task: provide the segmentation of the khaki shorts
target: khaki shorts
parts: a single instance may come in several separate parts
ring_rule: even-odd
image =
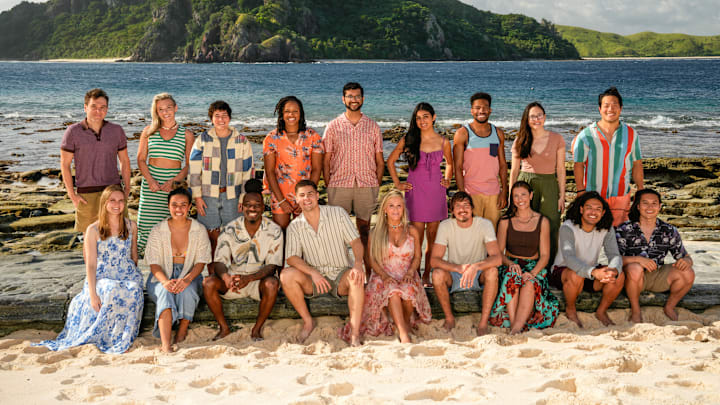
[[[238,291],[229,290],[224,294],[219,296],[226,300],[239,299],[249,297],[256,301],[261,301],[260,290],[260,284],[261,280],[255,280],[248,283],[245,287]]]
[[[497,207],[498,195],[475,194],[471,196],[474,205],[473,212],[473,216],[482,217],[491,221],[496,231],[499,218],[500,218],[500,211]]]
[[[323,294],[319,293],[318,288],[313,281],[313,295],[305,295],[305,298],[310,299],[319,297],[324,295],[329,294],[336,298],[342,299],[346,299],[346,296],[341,297],[338,293],[339,284],[343,277],[345,273],[352,268],[346,268],[341,270],[334,279],[331,279],[326,276],[325,279],[330,283],[331,287],[330,291]]]
[[[665,292],[669,290],[670,286],[668,282],[668,275],[673,269],[673,264],[664,264],[656,270],[652,272],[644,271],[644,276],[643,291],[660,292]]]
[[[336,187],[328,187],[328,204],[341,207],[346,210],[349,214],[353,211],[357,219],[369,221],[376,208],[379,187],[358,187],[354,188]]]
[[[75,223],[74,230],[78,232],[85,232],[88,226],[90,225],[98,219],[98,214],[100,203],[100,199],[102,191],[98,192],[88,193],[78,193],[78,195],[88,202],[87,204],[79,203],[76,209]]]

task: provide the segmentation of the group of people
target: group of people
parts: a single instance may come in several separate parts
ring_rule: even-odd
[[[396,334],[400,342],[409,342],[418,322],[430,322],[431,311],[424,287],[433,287],[444,314],[444,327],[449,331],[456,325],[449,294],[462,290],[481,291],[482,311],[477,331],[480,336],[492,325],[510,329],[510,333],[553,326],[560,311],[551,285],[564,291],[567,318],[582,326],[574,305],[581,291],[603,291],[595,316],[605,325],[613,323],[606,311],[624,287],[631,304],[631,321],[642,322],[638,296],[644,290],[671,292],[664,310],[669,319],[678,319],[675,307],[695,281],[691,258],[684,248],[677,229],[657,218],[661,207],[661,194],[644,188],[641,156],[637,133],[620,120],[623,99],[613,86],[597,97],[601,119],[580,132],[572,143],[577,196],[567,210],[565,223],[559,221],[565,206],[565,143],[561,135],[545,129],[545,110],[537,101],[526,106],[512,150],[509,182],[503,131],[490,123],[492,97],[478,92],[470,98],[472,121],[457,129],[452,143],[435,131],[436,112],[428,102],[416,105],[408,130],[388,158],[387,167],[395,187],[376,201],[385,167],[380,127],[361,111],[365,90],[353,81],[342,88],[345,111],[328,124],[322,137],[307,125],[302,103],[296,96],[283,97],[276,105],[277,125],[263,140],[264,181],[256,180],[250,141],[230,125],[232,110],[224,100],[211,103],[207,114],[213,126],[196,135],[176,122],[177,102],[167,93],[156,95],[151,106],[152,123],[142,131],[137,157],[142,179],[137,225],[127,217],[130,171],[126,140],[121,127],[105,121],[109,96],[98,88],[85,94],[85,120],[66,129],[61,146],[61,168],[67,193],[76,208],[76,231],[84,231],[85,286],[69,307],[66,326],[57,339],[39,343],[55,349],[93,342],[105,352],[126,352],[138,332],[143,304],[143,283],[136,263],[142,254],[151,270],[145,288],[156,306],[154,335],[161,338],[163,351],[173,351],[173,343],[184,340],[201,295],[220,325],[215,340],[232,332],[223,312],[222,300],[249,297],[259,302],[258,317],[250,335],[253,340],[263,339],[262,328],[274,305],[280,288],[303,320],[297,341],[304,342],[315,328],[306,300],[327,294],[347,300],[349,319],[338,335],[353,345],[359,345],[365,335]],[[322,174],[328,195],[328,205],[320,205],[318,186]],[[395,165],[402,157],[407,163],[407,179],[401,179]],[[447,192],[454,175],[458,189],[448,201]],[[269,194],[272,220],[265,214],[264,194]],[[676,259],[672,265],[663,263],[668,252]],[[631,179],[638,189],[631,204]],[[198,219],[188,217],[194,201]],[[174,185],[187,179],[191,190]],[[376,222],[370,231],[370,220],[377,207]],[[609,263],[598,263],[602,249]],[[70,162],[75,161],[74,183]]]

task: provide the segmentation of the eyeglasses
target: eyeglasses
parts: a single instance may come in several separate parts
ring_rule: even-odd
[[[538,115],[531,115],[529,116],[529,120],[533,121],[537,121],[542,120],[545,116],[545,114],[540,114]]]
[[[345,95],[344,98],[351,100],[360,100],[364,97],[361,95]]]

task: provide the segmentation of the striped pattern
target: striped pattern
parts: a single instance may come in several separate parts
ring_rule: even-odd
[[[572,146],[573,156],[575,163],[585,163],[585,182],[587,191],[596,191],[606,198],[626,195],[630,189],[632,166],[635,161],[642,159],[638,136],[631,127],[623,123],[618,127],[610,143],[595,122],[578,134],[573,141]]]
[[[154,226],[170,215],[168,207],[167,197],[169,193],[160,190],[156,192],[151,192],[145,178],[143,178],[141,187],[140,198],[138,213],[138,255],[143,256],[146,243],[149,233]],[[180,168],[168,169],[158,168],[149,164],[148,167],[151,175],[160,185],[178,175],[181,170]]]
[[[382,153],[382,137],[379,126],[372,120],[363,114],[357,124],[353,125],[343,113],[328,124],[323,136],[323,144],[326,153],[330,154],[330,179],[328,187],[378,187],[379,183],[376,171],[376,153]]]
[[[185,159],[185,132],[186,130],[184,126],[179,126],[174,136],[169,140],[164,140],[158,131],[148,137],[148,158],[164,158],[183,162]]]
[[[300,257],[309,265],[315,268],[326,277],[334,280],[341,271],[352,266],[348,254],[348,245],[354,240],[359,238],[359,234],[347,213],[343,208],[335,206],[319,206],[320,216],[318,232],[315,231],[302,214],[290,223],[287,229],[287,240],[285,254],[286,259],[293,256]]]

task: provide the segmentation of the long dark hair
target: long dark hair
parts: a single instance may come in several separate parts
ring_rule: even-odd
[[[521,159],[527,159],[531,154],[531,150],[533,142],[533,136],[531,128],[529,124],[529,116],[530,110],[534,107],[539,107],[545,115],[545,111],[543,107],[539,102],[535,101],[526,106],[521,119],[521,123],[517,135],[516,141],[518,144],[518,151]]]
[[[411,117],[408,130],[405,136],[405,143],[403,153],[404,153],[410,169],[414,170],[417,166],[420,154],[421,136],[421,132],[417,125],[416,121],[417,115],[419,111],[427,111],[433,116],[436,114],[433,108],[429,103],[421,102],[415,108]]]
[[[630,221],[635,222],[639,222],[640,215],[638,206],[641,199],[645,194],[651,194],[656,196],[660,204],[662,204],[662,199],[660,193],[655,190],[645,188],[647,189],[640,190],[636,192],[633,198],[633,202],[630,208],[628,216]]]
[[[613,219],[611,210],[605,199],[596,191],[588,191],[578,197],[572,202],[567,211],[566,218],[572,221],[575,225],[582,226],[582,214],[580,213],[580,209],[588,200],[595,199],[601,202],[603,207],[604,213],[600,221],[597,223],[596,228],[601,230],[605,229],[608,230],[612,227]]]
[[[297,103],[300,113],[298,133],[306,130],[307,126],[304,113],[304,109],[301,101],[296,97],[291,95],[281,98],[278,102],[275,107],[274,114],[278,116],[277,123],[277,129],[278,135],[282,134],[285,130],[285,124],[284,120],[283,115],[284,106],[289,102],[293,102]]]
[[[529,193],[533,192],[532,188],[529,183],[524,181],[520,180],[514,183],[511,189],[508,207],[505,214],[503,216],[504,219],[510,219],[516,215],[517,208],[514,204],[513,196],[513,192],[517,187],[525,188]]]

